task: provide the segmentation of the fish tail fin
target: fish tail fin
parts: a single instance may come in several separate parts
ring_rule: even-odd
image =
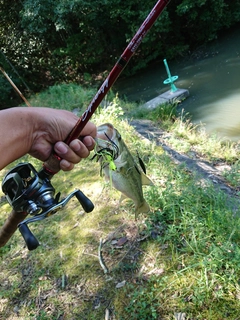
[[[145,201],[141,203],[140,206],[136,207],[135,214],[135,220],[137,220],[138,215],[141,213],[148,213],[150,210],[150,208],[147,202],[144,200]]]

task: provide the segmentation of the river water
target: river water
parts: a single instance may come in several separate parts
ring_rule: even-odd
[[[221,137],[235,141],[240,140],[240,24],[223,35],[217,40],[206,46],[198,49],[192,56],[172,61],[167,60],[170,70],[172,76],[178,75],[178,79],[175,83],[176,87],[189,90],[190,96],[179,106],[192,116],[192,123],[204,123],[207,133],[216,133]],[[163,61],[159,61],[133,77],[126,79],[119,79],[114,86],[115,91],[118,91],[120,96],[126,96],[129,101],[138,101],[146,102],[169,89],[169,86],[163,84],[163,81],[168,77],[166,71]]]

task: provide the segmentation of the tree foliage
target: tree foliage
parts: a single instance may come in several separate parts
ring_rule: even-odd
[[[17,69],[33,90],[59,82],[75,81],[79,82],[83,80],[83,75],[87,73],[93,75],[111,69],[154,5],[156,0],[145,1],[141,0],[130,0],[126,1],[116,0],[34,0],[16,0],[12,2],[4,0],[0,0],[0,12],[1,16],[0,33],[0,49]],[[131,60],[125,72],[132,73],[146,66],[152,61],[166,57],[170,59],[217,37],[219,31],[232,25],[240,20],[240,0],[172,0],[156,22]],[[2,58],[0,54],[0,63],[2,63]]]
[[[199,43],[201,44],[207,41],[210,41],[216,38],[219,30],[226,27],[229,27],[236,22],[240,20],[240,1],[220,0],[196,0],[194,1],[184,0],[176,7],[176,12],[179,17],[182,24],[182,32],[185,38],[189,39],[189,43]]]

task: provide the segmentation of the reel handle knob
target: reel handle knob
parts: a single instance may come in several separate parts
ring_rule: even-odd
[[[39,242],[30,230],[26,223],[23,223],[18,226],[19,230],[23,237],[26,243],[28,250],[30,250],[30,251],[35,249],[39,246]]]
[[[91,200],[86,196],[79,190],[75,193],[75,195],[82,206],[85,212],[89,213],[89,212],[93,211],[94,207],[94,206]]]

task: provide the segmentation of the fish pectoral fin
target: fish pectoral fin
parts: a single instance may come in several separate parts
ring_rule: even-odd
[[[150,208],[147,202],[144,199],[144,202],[140,204],[140,205],[135,208],[135,219],[137,219],[137,216],[141,213],[148,213],[150,210]]]
[[[142,185],[152,185],[153,187],[154,183],[149,179],[151,178],[148,178],[142,171],[141,173],[141,179]]]
[[[127,162],[128,161],[124,161],[120,155],[114,162],[117,168],[117,169],[121,169],[121,168],[126,166]]]
[[[115,161],[115,164],[118,170],[121,170],[122,168],[126,168],[125,167],[127,163],[128,162],[116,163]]]

